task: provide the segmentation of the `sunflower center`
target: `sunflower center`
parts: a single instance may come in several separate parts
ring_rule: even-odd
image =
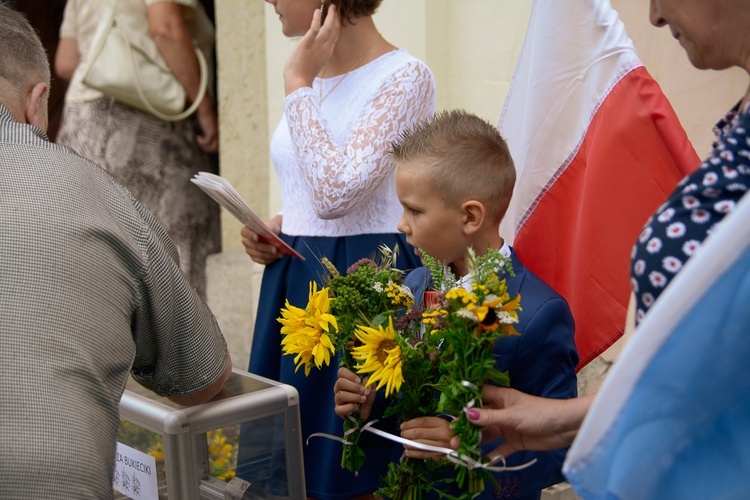
[[[385,364],[385,362],[388,357],[388,351],[392,350],[396,345],[394,341],[390,339],[386,339],[381,342],[378,348],[377,353],[377,359],[381,364]]]

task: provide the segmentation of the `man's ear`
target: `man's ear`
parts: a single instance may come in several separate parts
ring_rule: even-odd
[[[47,94],[49,88],[46,83],[41,82],[36,84],[26,96],[25,117],[27,123],[34,125],[46,132],[48,125],[48,114],[47,105],[48,101]]]
[[[476,200],[468,200],[461,205],[461,208],[463,216],[463,227],[465,235],[472,235],[482,228],[486,217],[487,216],[486,209],[482,203]]]

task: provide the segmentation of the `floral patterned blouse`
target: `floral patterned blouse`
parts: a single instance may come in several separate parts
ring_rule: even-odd
[[[714,128],[716,137],[711,154],[693,173],[683,179],[666,201],[647,222],[634,247],[631,258],[631,285],[636,297],[636,323],[640,322],[658,297],[691,256],[698,250],[715,225],[734,209],[737,203],[747,193],[750,178],[750,102],[740,113],[738,103]]]

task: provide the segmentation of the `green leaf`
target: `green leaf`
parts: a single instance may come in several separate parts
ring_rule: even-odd
[[[372,320],[372,326],[376,328],[379,326],[384,325],[388,323],[388,319],[390,316],[390,314],[386,314],[380,313],[382,314],[377,314]]]

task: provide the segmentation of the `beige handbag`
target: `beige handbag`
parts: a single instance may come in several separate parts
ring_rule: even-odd
[[[92,47],[83,69],[82,83],[118,101],[151,114],[165,121],[177,121],[185,119],[196,111],[205,94],[207,86],[207,64],[202,52],[196,47],[201,76],[198,95],[189,108],[185,111],[186,91],[169,68],[149,31],[148,22],[140,16],[118,10],[115,1],[106,8],[93,39]]]

